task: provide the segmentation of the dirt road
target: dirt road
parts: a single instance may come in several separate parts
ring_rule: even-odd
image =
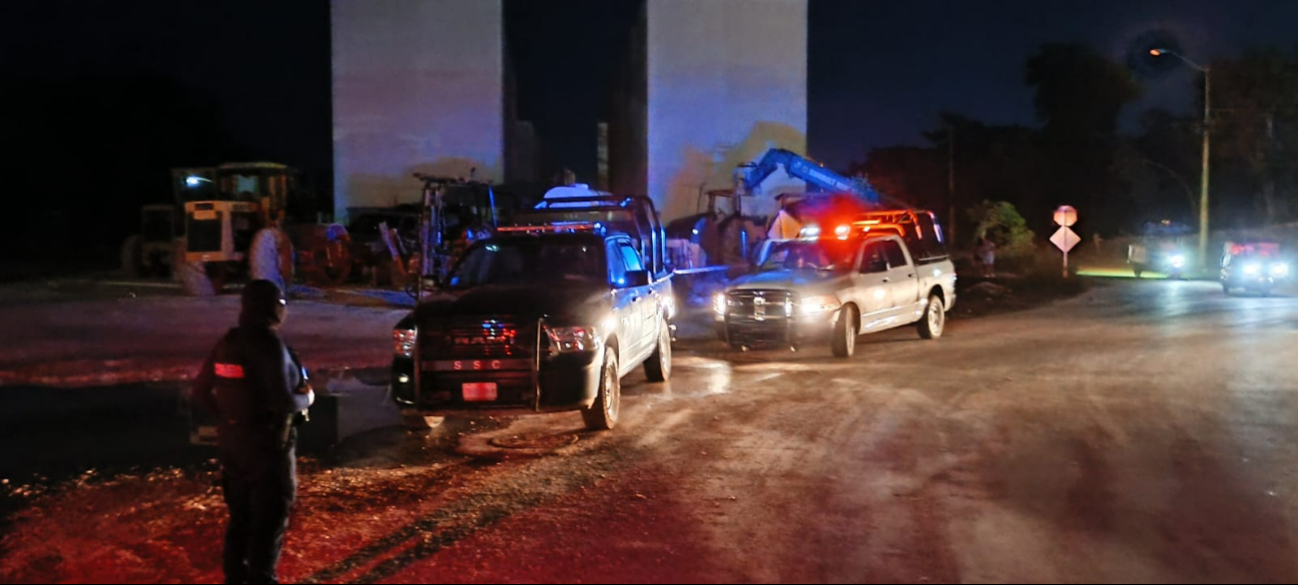
[[[577,414],[478,421],[452,419],[425,437],[386,428],[353,438],[339,451],[340,464],[308,463],[281,573],[285,579],[318,582],[530,582],[905,581],[1298,582],[1298,401],[1298,297],[1225,298],[1215,283],[1123,281],[1051,307],[977,320],[953,321],[944,339],[924,343],[910,329],[864,338],[854,360],[830,359],[827,348],[796,353],[730,353],[710,342],[680,343],[672,383],[649,385],[638,374],[626,385],[622,425],[611,433],[584,434]],[[189,470],[85,481],[28,502],[5,536],[0,581],[217,581],[222,510],[211,472]]]

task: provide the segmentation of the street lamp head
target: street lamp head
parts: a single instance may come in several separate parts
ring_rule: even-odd
[[[1165,50],[1158,48],[1152,48],[1149,50],[1149,54],[1155,57],[1161,56]]]

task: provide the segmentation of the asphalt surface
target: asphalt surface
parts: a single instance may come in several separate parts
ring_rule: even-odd
[[[678,343],[672,382],[648,384],[638,372],[624,382],[623,420],[612,433],[584,433],[577,413],[480,421],[449,419],[425,436],[385,428],[348,439],[330,469],[307,468],[281,577],[303,581],[396,582],[1296,582],[1298,573],[1298,296],[1226,297],[1213,282],[1110,281],[1080,297],[1040,309],[950,323],[943,339],[922,342],[912,327],[861,338],[856,358],[836,361],[825,347],[793,352],[731,353],[718,343],[695,339]],[[190,550],[185,565],[139,545],[129,552],[145,570],[73,561],[44,549],[61,518],[78,518],[61,500],[130,523],[141,502],[93,504],[95,495],[72,492],[44,505],[52,511],[17,520],[30,539],[12,541],[0,565],[0,580],[76,579],[201,581],[219,579],[215,555]],[[157,519],[149,531],[127,536],[189,549],[219,541],[221,512],[204,508],[200,486],[160,483],[138,491],[162,519],[188,515],[182,528]],[[76,547],[130,547],[105,537]],[[169,501],[189,502],[169,512]]]

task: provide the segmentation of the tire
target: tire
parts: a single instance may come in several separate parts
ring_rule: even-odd
[[[659,337],[655,351],[644,364],[644,369],[646,376],[650,382],[664,382],[670,379],[672,353],[670,332],[665,318],[661,324]]]
[[[946,317],[945,305],[937,294],[930,294],[924,315],[916,325],[921,338],[930,340],[940,338],[944,332]]]
[[[842,309],[834,327],[834,333],[832,343],[832,352],[835,357],[844,358],[853,357],[855,350],[856,338],[859,333],[858,328],[859,321],[855,307],[849,305]]]
[[[283,269],[283,253],[280,234],[280,230],[272,228],[263,228],[256,233],[249,248],[248,258],[249,264],[249,276],[251,280],[268,280],[275,283],[283,292],[287,292],[288,276]],[[289,255],[291,259],[291,244],[289,244]]]
[[[137,277],[144,275],[143,250],[143,246],[141,236],[137,235],[131,235],[123,242],[121,250],[121,268],[128,276]]]
[[[218,280],[214,281],[208,274],[207,266],[202,262],[187,262],[185,251],[185,239],[177,239],[173,254],[173,279],[180,284],[183,293],[188,296],[209,297],[218,295],[222,283]]]
[[[412,410],[403,410],[401,413],[401,423],[404,428],[411,431],[425,431],[440,426],[444,417],[427,416]]]
[[[607,347],[604,352],[604,361],[601,371],[598,394],[593,405],[581,411],[586,428],[593,431],[610,430],[616,426],[620,409],[620,380],[618,374],[618,357],[616,349],[612,347]]]
[[[1142,275],[1144,271],[1142,267],[1138,265],[1133,267],[1134,276],[1138,279],[1142,278]]]

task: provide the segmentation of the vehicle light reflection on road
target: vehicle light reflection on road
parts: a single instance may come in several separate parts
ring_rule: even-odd
[[[1086,267],[1078,270],[1076,275],[1086,277],[1113,278],[1119,278],[1132,279],[1136,278],[1134,273],[1130,267],[1118,268]],[[1143,279],[1165,279],[1168,277],[1164,274],[1155,272],[1145,272],[1141,275]]]
[[[685,368],[705,371],[707,373],[701,379],[703,387],[701,394],[719,394],[731,392],[733,370],[731,364],[725,361],[692,356],[679,356],[674,358],[674,366],[678,368]]]
[[[721,394],[731,392],[732,382],[732,369],[729,363],[719,361],[711,362],[711,367],[708,368],[708,374],[705,383],[705,394]]]

